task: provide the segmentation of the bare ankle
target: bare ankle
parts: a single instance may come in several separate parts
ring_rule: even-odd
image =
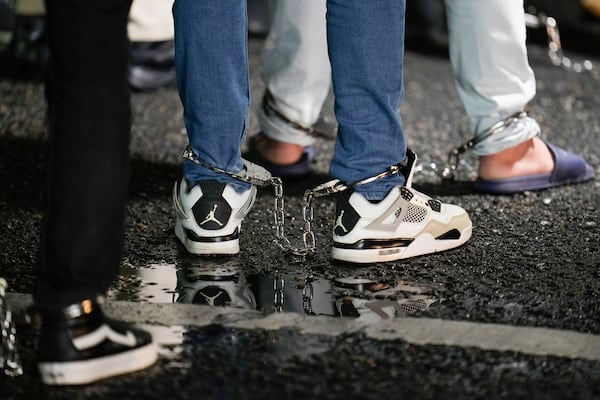
[[[304,151],[304,147],[296,144],[279,141],[269,138],[264,135],[262,135],[257,141],[256,145],[264,158],[273,163],[281,165],[287,165],[297,163],[301,158]]]
[[[554,164],[553,158],[548,148],[542,140],[536,137],[495,154],[482,156],[479,157],[479,177],[486,180],[499,179],[536,174],[546,173],[552,171]]]

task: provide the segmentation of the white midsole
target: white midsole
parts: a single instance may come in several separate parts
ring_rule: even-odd
[[[155,363],[158,356],[157,345],[153,342],[145,346],[132,350],[117,354],[94,359],[70,362],[42,362],[37,365],[43,382],[49,385],[80,385],[93,382],[113,376],[136,371],[146,368]]]
[[[219,242],[197,242],[188,239],[181,222],[178,218],[175,225],[175,233],[189,253],[196,254],[237,254],[240,252],[239,243],[239,239],[235,239]]]
[[[349,249],[344,249],[333,247],[331,254],[333,259],[355,263],[370,263],[391,261],[444,251],[460,246],[470,239],[472,232],[472,225],[470,225],[462,231],[459,239],[453,240],[438,240],[428,233],[417,236],[408,246],[402,247],[394,247],[382,249],[367,249],[363,250]]]

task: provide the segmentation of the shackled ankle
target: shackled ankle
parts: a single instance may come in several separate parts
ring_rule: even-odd
[[[284,165],[294,164],[302,158],[304,151],[304,147],[293,143],[279,141],[268,137],[264,133],[257,139],[256,143],[257,149],[267,161],[277,164]]]
[[[524,142],[495,154],[480,156],[479,161],[478,174],[481,179],[501,179],[505,178],[550,172],[554,166],[554,161],[550,151],[545,144],[543,140],[538,137],[534,137]]]

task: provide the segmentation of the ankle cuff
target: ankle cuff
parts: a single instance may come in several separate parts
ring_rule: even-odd
[[[473,149],[473,153],[478,156],[489,155],[496,154],[506,149],[513,147],[534,137],[540,135],[541,130],[536,120],[526,115],[513,121],[509,122],[503,127],[487,137],[478,142]],[[486,136],[493,127],[490,127],[489,129],[475,136],[475,138]]]

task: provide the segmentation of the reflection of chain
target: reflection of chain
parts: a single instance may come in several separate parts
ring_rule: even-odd
[[[22,375],[23,372],[18,353],[16,339],[16,329],[12,320],[12,314],[6,301],[6,295],[5,290],[7,286],[6,281],[0,277],[0,328],[1,332],[0,359],[0,366],[6,376],[17,376]]]
[[[276,273],[273,280],[274,300],[274,307],[276,312],[282,312],[284,304],[284,295],[285,281],[282,274]]]
[[[313,314],[312,306],[312,302],[314,295],[314,289],[312,283],[314,279],[312,275],[308,275],[305,279],[304,284],[302,291],[303,309],[308,316]]]
[[[569,58],[564,56],[557,22],[555,18],[547,16],[543,13],[539,13],[535,15],[531,13],[525,13],[527,27],[534,28],[545,28],[548,39],[548,55],[551,61],[554,65],[559,66],[567,70],[579,73],[592,70],[592,62],[588,60],[585,60],[581,62],[574,62]],[[530,10],[535,13],[534,9]]]

